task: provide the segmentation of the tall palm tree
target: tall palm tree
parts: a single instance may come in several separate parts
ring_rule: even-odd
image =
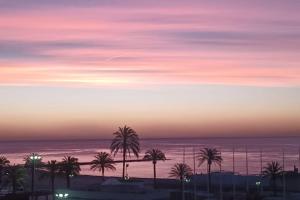
[[[50,178],[51,188],[52,193],[54,194],[55,186],[55,178],[57,174],[58,174],[60,170],[59,164],[56,160],[53,160],[49,161],[45,164],[43,168],[44,172],[42,174],[42,179],[45,175],[46,176]]]
[[[110,148],[112,153],[114,153],[114,157],[120,150],[122,152],[123,156],[123,169],[122,178],[125,179],[125,170],[126,156],[129,155],[129,158],[132,152],[137,158],[140,151],[140,149],[139,138],[135,131],[131,128],[125,125],[123,128],[119,127],[118,131],[112,134],[115,136],[111,144]]]
[[[215,148],[203,148],[205,149],[201,149],[198,155],[199,165],[200,167],[205,161],[207,164],[208,182],[208,192],[212,191],[211,190],[211,165],[214,163],[220,166],[220,165],[222,161],[223,160],[221,156],[221,152],[219,151]]]
[[[169,176],[180,180],[181,188],[181,192],[183,196],[183,189],[184,180],[188,177],[192,175],[192,170],[190,166],[184,163],[176,163],[171,169]]]
[[[270,184],[272,188],[273,192],[273,193],[276,197],[277,189],[277,178],[281,176],[283,173],[283,169],[281,165],[276,161],[272,161],[271,163],[267,163],[267,164],[264,168],[263,172],[264,177],[268,177],[270,180]]]
[[[9,165],[6,171],[6,174],[8,182],[12,187],[12,193],[15,194],[17,187],[20,186],[24,184],[25,172],[24,168],[23,168],[19,165]]]
[[[115,169],[116,171],[115,165],[114,167],[113,159],[109,153],[103,152],[99,152],[101,153],[97,153],[94,160],[92,162],[91,169],[94,170],[99,170],[99,172],[102,172],[102,178],[104,181],[104,173],[105,169],[114,171]]]
[[[80,170],[80,166],[78,162],[78,158],[77,158],[70,156],[65,156],[60,164],[60,168],[59,171],[65,175],[67,184],[67,187],[69,190],[70,186],[70,179],[71,177],[79,175],[81,168]]]
[[[161,160],[164,161],[166,160],[166,156],[165,155],[161,150],[157,149],[150,149],[146,151],[144,158],[146,160],[151,160],[153,164],[154,180],[154,187],[155,189],[157,185],[156,178],[156,167],[157,161]]]
[[[8,166],[10,162],[5,156],[0,156],[0,187],[2,183],[3,170],[7,167],[8,167]]]

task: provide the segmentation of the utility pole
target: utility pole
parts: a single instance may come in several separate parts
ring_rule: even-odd
[[[220,200],[223,200],[223,184],[222,180],[223,182],[222,177],[222,161],[220,164],[220,175],[219,179],[220,189],[219,187],[220,191]],[[220,155],[222,158],[222,152],[220,149]]]
[[[195,148],[193,145],[193,161],[194,173],[194,177],[193,175],[194,179],[193,181],[194,191],[194,200],[196,200],[196,157],[195,152]]]
[[[233,200],[235,200],[236,194],[236,190],[235,175],[235,148],[233,145]]]
[[[260,191],[262,195],[263,192],[263,186],[262,181],[263,167],[263,152],[261,147],[260,149],[260,183],[261,181],[260,187]]]
[[[286,185],[285,170],[285,151],[283,146],[282,152],[283,166],[283,200],[286,200]]]
[[[246,192],[248,196],[249,192],[249,185],[248,178],[249,174],[248,161],[248,147],[246,144]]]

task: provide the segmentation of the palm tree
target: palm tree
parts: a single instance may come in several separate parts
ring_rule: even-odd
[[[60,164],[60,168],[59,171],[65,175],[67,184],[67,187],[69,190],[70,186],[70,179],[71,177],[79,175],[81,168],[80,170],[80,166],[78,162],[78,158],[77,158],[70,156],[65,156]]]
[[[139,137],[133,129],[125,125],[123,128],[119,127],[119,130],[113,134],[115,136],[110,147],[112,153],[114,153],[114,157],[120,150],[122,152],[123,156],[123,169],[122,178],[125,179],[125,166],[127,153],[128,154],[130,158],[131,153],[133,153],[137,158],[140,151]]]
[[[180,180],[181,188],[181,193],[183,197],[183,189],[184,180],[188,177],[192,175],[192,170],[190,166],[184,163],[176,163],[171,169],[169,176]]]
[[[114,165],[113,160],[110,154],[105,152],[101,152],[96,154],[94,161],[93,159],[91,167],[92,170],[99,170],[99,172],[102,172],[102,177],[104,181],[104,173],[105,169],[115,171],[113,170],[117,170],[116,169]]]
[[[3,171],[7,166],[8,168],[8,166],[10,162],[6,157],[2,156],[0,156],[0,187],[2,183],[2,179]]]
[[[276,185],[277,178],[281,176],[283,173],[283,169],[277,161],[273,161],[270,163],[266,163],[268,164],[264,167],[264,171],[262,172],[264,176],[265,177],[269,177],[270,181],[270,184],[272,188],[273,192],[273,193],[276,197],[277,187],[277,183]]]
[[[220,166],[220,165],[222,161],[223,160],[221,156],[221,152],[219,151],[215,148],[205,148],[199,151],[201,152],[198,154],[199,166],[203,164],[205,162],[207,162],[208,181],[208,192],[212,191],[211,190],[211,165],[214,163]]]
[[[153,164],[154,180],[154,187],[155,189],[157,185],[156,178],[156,165],[157,161],[161,160],[165,161],[166,159],[165,155],[161,150],[157,149],[150,149],[146,151],[144,158],[146,160],[151,160]]]
[[[12,186],[12,193],[15,194],[17,187],[22,185],[24,184],[25,172],[24,168],[23,168],[19,165],[9,165],[6,172],[6,175],[8,179],[8,183]]]
[[[55,185],[55,178],[57,174],[58,174],[60,169],[59,164],[56,160],[50,160],[52,161],[48,161],[44,166],[43,169],[45,170],[43,174],[42,172],[42,179],[45,176],[50,177],[51,189],[51,190],[54,195]]]

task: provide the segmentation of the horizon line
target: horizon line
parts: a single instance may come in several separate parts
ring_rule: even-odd
[[[150,137],[140,138],[140,140],[159,140],[178,139],[249,139],[268,138],[278,139],[289,138],[300,138],[300,135],[290,135],[286,136],[274,135],[263,135],[261,136],[205,136],[193,137],[195,136],[188,137],[190,136],[184,137]],[[109,141],[113,139],[114,138],[80,138],[68,139],[64,138],[58,139],[35,139],[29,138],[31,139],[12,140],[13,139],[4,140],[0,140],[0,143],[7,142],[46,142],[44,141],[52,142],[56,142],[77,141],[82,140],[80,141],[85,141],[100,140]]]

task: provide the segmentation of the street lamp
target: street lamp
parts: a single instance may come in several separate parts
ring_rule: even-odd
[[[259,188],[261,187],[261,181],[256,181],[255,186],[256,184],[258,190],[259,192]]]
[[[68,198],[69,194],[67,193],[59,193],[55,194],[56,198],[59,199],[64,199]]]
[[[29,156],[31,162],[31,166],[32,174],[31,172],[32,176],[31,190],[32,196],[34,192],[34,187],[35,173],[35,169],[36,161],[41,160],[41,156],[37,155],[39,154],[33,153]]]
[[[192,180],[188,178],[189,177],[184,177],[184,182],[188,183]]]

